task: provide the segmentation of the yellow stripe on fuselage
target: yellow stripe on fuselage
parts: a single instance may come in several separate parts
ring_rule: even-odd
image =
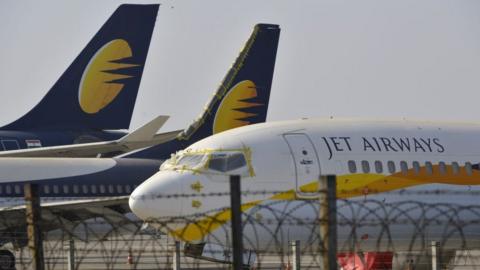
[[[171,231],[170,234],[174,237],[183,241],[191,242],[200,240],[210,233],[226,223],[231,220],[231,209],[225,209],[211,216],[207,216],[197,221],[190,223],[183,228]],[[255,206],[261,203],[263,201],[254,201],[242,205],[241,208],[242,212],[246,211]]]
[[[345,199],[385,192],[416,186],[430,184],[472,185],[480,185],[480,172],[477,170],[473,170],[471,175],[468,175],[465,169],[461,168],[457,174],[454,174],[451,166],[446,166],[446,172],[443,174],[440,173],[438,166],[434,166],[431,175],[423,166],[417,174],[412,169],[404,173],[401,172],[390,175],[376,174],[349,174],[337,176],[337,198]],[[202,240],[206,236],[225,224],[231,220],[231,213],[230,209],[225,209],[211,216],[207,216],[189,224],[183,228],[171,232],[172,236],[182,240],[190,242]],[[281,193],[276,194],[266,199],[246,203],[242,205],[242,211],[246,211],[258,205],[267,201],[283,200],[290,201],[299,199],[296,194],[295,190],[291,189]],[[299,187],[299,191],[313,193],[318,191],[318,180],[315,180]]]

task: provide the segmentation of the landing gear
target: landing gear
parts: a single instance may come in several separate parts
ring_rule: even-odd
[[[11,251],[7,250],[0,250],[0,270],[15,270],[15,257],[13,253]]]

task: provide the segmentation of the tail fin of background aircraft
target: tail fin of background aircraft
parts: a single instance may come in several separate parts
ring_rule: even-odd
[[[123,156],[126,157],[133,157],[163,159],[170,157],[170,154],[182,149],[197,141],[214,134],[233,128],[258,123],[265,122],[266,118],[277,51],[280,29],[278,25],[266,24],[257,24],[244,48],[227,74],[218,89],[201,116],[178,136],[175,140]]]
[[[19,119],[0,129],[23,130],[45,128],[99,129],[128,129],[140,83],[157,14],[159,5],[138,5],[124,4],[119,7],[91,40],[41,101],[30,111]]]
[[[244,48],[227,74],[203,113],[191,126],[182,133],[179,139],[184,140],[192,139],[197,140],[233,128],[251,124],[264,122],[266,118],[272,81],[275,63],[280,30],[279,25],[263,24],[258,24],[251,35]]]

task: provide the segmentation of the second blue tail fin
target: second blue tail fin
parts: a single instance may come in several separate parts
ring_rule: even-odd
[[[264,122],[266,119],[273,76],[280,31],[279,26],[270,24],[257,24],[254,29],[244,48],[223,80],[214,97],[208,104],[202,115],[188,128],[179,136],[179,140],[199,140],[208,136],[233,128],[252,124]]]
[[[136,5],[124,4],[119,7],[88,44],[41,101],[29,112],[19,119],[0,129],[23,130],[45,128],[102,129],[128,129],[137,95],[158,10],[159,5]]]
[[[122,156],[127,157],[162,159],[169,158],[170,154],[182,149],[197,141],[214,134],[233,128],[258,123],[265,122],[267,113],[276,57],[280,31],[279,26],[270,24],[257,24],[240,54],[218,88],[215,94],[200,117],[179,135],[175,140]]]

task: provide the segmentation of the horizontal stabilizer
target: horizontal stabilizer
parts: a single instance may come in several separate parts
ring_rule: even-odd
[[[91,157],[100,156],[104,157],[113,156],[132,151],[138,149],[155,145],[175,139],[182,130],[178,130],[159,134],[155,133],[162,127],[169,117],[170,116],[159,116],[131,133],[117,140],[112,141],[88,143],[37,148],[29,149],[6,151],[0,151],[0,157]]]
[[[166,122],[169,118],[169,116],[159,116],[154,119],[146,124],[137,129],[121,138],[117,141],[126,143],[130,142],[134,142],[147,141],[152,140],[156,133]]]

